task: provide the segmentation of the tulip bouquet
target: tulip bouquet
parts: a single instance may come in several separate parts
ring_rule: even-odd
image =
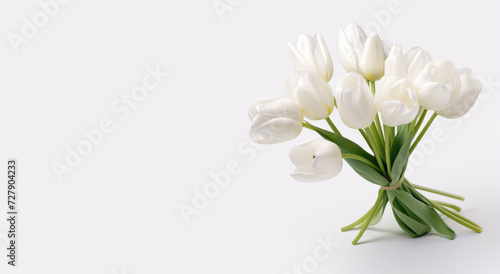
[[[289,156],[296,169],[291,175],[296,180],[306,182],[323,181],[334,177],[341,171],[343,159],[363,178],[369,182],[380,186],[377,198],[372,208],[358,220],[341,229],[345,231],[360,227],[359,233],[352,243],[356,244],[368,227],[379,223],[388,203],[400,228],[412,238],[427,234],[432,228],[442,236],[453,239],[455,234],[442,219],[439,212],[462,225],[478,233],[483,230],[480,226],[459,214],[460,206],[427,198],[420,191],[425,191],[460,200],[464,197],[411,183],[404,175],[409,158],[430,126],[437,116],[449,119],[461,117],[470,110],[481,92],[481,83],[473,77],[471,68],[458,68],[449,60],[433,60],[428,52],[418,47],[403,53],[402,46],[380,39],[376,32],[367,36],[357,24],[351,24],[338,35],[340,61],[347,73],[339,78],[334,89],[328,84],[333,74],[333,63],[323,37],[318,33],[313,37],[304,34],[300,36],[296,45],[289,43],[288,46],[296,73],[285,81],[286,96],[259,99],[251,105],[248,112],[251,120],[250,139],[258,143],[269,144],[287,141],[296,138],[304,128],[317,132],[321,138],[306,141],[293,148]],[[341,121],[349,128],[357,129],[366,142],[370,153],[343,135],[329,117],[336,107]],[[326,120],[332,131],[315,126],[304,118],[311,120]]]

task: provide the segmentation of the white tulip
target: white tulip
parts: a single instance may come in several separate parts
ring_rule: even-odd
[[[347,72],[357,72],[362,75],[366,80],[373,81],[379,80],[384,74],[384,63],[391,46],[389,42],[381,40],[377,34],[373,33],[367,38],[365,32],[356,24],[350,23],[344,31],[341,30],[339,34],[339,51],[340,59],[344,67]]]
[[[415,119],[419,111],[418,100],[411,81],[405,78],[400,78],[396,76],[391,75],[387,76],[384,76],[381,81],[380,87],[375,94],[374,102],[376,107],[380,113],[382,118],[383,124],[389,126],[393,127],[409,123]]]
[[[366,80],[373,81],[379,80],[384,74],[384,63],[387,56],[385,52],[384,45],[382,41],[376,33],[372,33],[367,39],[362,53],[361,60],[361,70],[363,75]]]
[[[348,72],[354,71],[360,73],[361,73],[360,61],[366,39],[366,35],[364,31],[355,23],[351,23],[346,27],[345,31],[340,30],[339,35],[338,42],[339,54],[341,62],[344,68]]]
[[[344,124],[350,128],[361,129],[370,126],[374,120],[377,112],[374,103],[374,99],[369,86],[361,75],[355,72],[350,72],[338,79],[337,87],[334,92],[340,117]]]
[[[279,96],[277,97],[272,97],[259,99],[250,106],[248,112],[251,121],[251,128],[249,134],[251,140],[257,143],[266,144],[272,144],[287,141],[296,138],[302,130],[303,114],[299,106],[292,100],[283,96]]]
[[[296,72],[307,71],[314,73],[327,82],[331,79],[334,69],[332,59],[322,35],[318,33],[313,37],[306,34],[301,34],[299,38],[296,46],[290,43],[288,45],[293,64],[295,68]]]
[[[289,156],[292,162],[296,167],[295,171],[290,175],[296,180],[304,182],[317,182],[326,180],[334,177],[339,174],[342,168],[342,154],[340,148],[334,143],[321,138],[316,138],[304,142],[293,148],[290,152]]]
[[[426,51],[418,47],[410,49],[407,53],[403,55],[402,50],[402,46],[398,44],[392,47],[385,62],[385,75],[392,75],[397,76],[400,78],[407,78],[413,82],[427,64],[429,64],[432,60],[430,54]]]
[[[425,66],[429,64],[432,60],[431,55],[426,51],[419,47],[414,47],[407,52],[404,56],[404,61],[407,72],[407,76],[410,80],[414,82],[417,77],[421,72]]]
[[[296,101],[303,111],[305,117],[314,120],[326,119],[332,112],[334,105],[334,99],[332,90],[328,83],[315,74],[308,72],[298,72],[296,75],[285,80],[285,88],[289,97]]]
[[[469,68],[462,68],[458,70],[460,75],[461,83],[461,89],[459,93],[455,93],[451,95],[450,101],[447,106],[443,109],[436,113],[443,117],[451,119],[458,118],[466,114],[470,110],[477,100],[482,88],[481,82],[473,78],[473,71]]]
[[[434,61],[425,66],[421,73],[417,77],[415,81],[415,90],[417,94],[419,105],[424,108],[429,110],[438,111],[442,110],[450,102],[450,98],[455,97],[456,94],[459,94],[461,89],[460,76],[457,69],[451,61],[447,60],[440,60],[438,61]]]

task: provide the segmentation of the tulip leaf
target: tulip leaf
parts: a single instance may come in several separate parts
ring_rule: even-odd
[[[394,185],[399,181],[405,170],[408,162],[409,152],[410,146],[413,138],[412,134],[409,139],[408,137],[401,147],[395,159],[394,160],[390,176],[392,185]]]
[[[382,198],[382,199],[378,208],[369,224],[371,226],[378,224],[382,218],[387,204],[388,203],[388,199],[387,192],[384,192]]]
[[[401,190],[394,190],[390,192],[392,196],[393,195],[400,201],[402,206],[408,211],[412,212],[420,218],[431,225],[435,231],[446,237],[450,239],[455,239],[455,232],[450,228],[446,224],[441,218],[434,208],[420,201],[415,197],[409,193],[405,191]]]
[[[365,179],[370,182],[381,186],[385,186],[389,185],[389,181],[382,175],[371,167],[364,163],[358,160],[352,159],[344,159],[353,169],[356,173]]]
[[[411,237],[416,237],[421,236],[431,231],[431,226],[411,211],[408,210],[399,200],[392,191],[388,191],[388,196],[392,206],[393,212],[397,222],[403,230]]]
[[[377,162],[375,157],[367,152],[357,144],[350,140],[332,132],[316,127],[310,124],[307,125],[325,139],[334,143],[338,145],[341,150],[343,154],[354,154],[364,158],[373,163],[376,167]],[[389,181],[381,174],[375,169],[359,160],[346,158],[344,160],[362,177],[368,181],[378,185],[385,186],[389,185]]]
[[[409,124],[405,124],[407,125],[402,125],[398,126],[398,130],[390,149],[390,156],[392,160],[391,165],[393,165],[395,159],[398,153],[408,138],[408,132]]]
[[[325,139],[330,141],[338,145],[342,152],[342,153],[346,153],[353,154],[363,157],[371,162],[375,165],[378,165],[375,157],[366,151],[356,143],[346,138],[342,137],[342,136],[315,126],[311,124],[308,124],[312,129]]]

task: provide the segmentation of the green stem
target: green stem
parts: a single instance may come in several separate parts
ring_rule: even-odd
[[[380,173],[381,171],[378,167],[368,160],[363,157],[359,156],[360,155],[350,154],[342,154],[342,158],[347,159],[354,159],[362,162],[368,165],[373,168]]]
[[[376,126],[375,127],[377,130],[378,135],[378,139],[382,141],[384,138],[383,131],[382,133],[382,128],[379,117],[378,113],[377,113],[375,118],[375,122]],[[375,82],[373,81],[368,82],[370,83],[371,90],[373,95],[375,95],[376,91]]]
[[[437,116],[437,113],[433,113],[433,114],[420,133],[417,138],[412,145],[409,152],[411,154],[418,144],[434,120]]]
[[[375,143],[376,141],[379,149],[384,149],[384,146],[382,140],[384,139],[381,139],[378,133],[378,130],[375,125],[375,122],[374,122],[370,125],[370,129],[372,133],[372,138],[373,136]]]
[[[377,144],[374,140],[373,135],[373,131],[372,133],[368,127],[365,129],[367,132],[367,136],[370,141],[371,142],[374,149],[374,154],[378,163],[380,169],[383,173],[384,176],[386,176],[386,174],[384,166],[380,157],[380,149]],[[372,124],[373,126],[373,123]]]
[[[427,109],[424,109],[418,120],[418,121],[415,127],[414,126],[414,130],[413,133],[417,133],[420,128],[420,127],[424,120],[427,112]]]
[[[460,224],[474,231],[474,232],[481,233],[482,231],[482,227],[466,218],[437,204],[432,202],[433,201],[429,201],[434,208],[435,208],[446,216]]]
[[[374,148],[372,147],[366,134],[362,129],[358,129],[358,130],[363,137],[366,142],[372,151],[374,152]]]
[[[391,174],[391,168],[390,149],[390,132],[389,127],[384,125],[385,139],[385,154],[387,169],[388,174]]]
[[[371,209],[366,213],[359,219],[353,223],[345,227],[341,228],[341,231],[344,232],[350,230],[354,228],[365,220],[368,216],[371,210]]]
[[[414,132],[416,124],[416,122],[418,119],[418,117],[417,117],[411,122],[410,127],[408,131],[408,135],[410,135]]]
[[[482,233],[482,227],[468,219],[464,217],[459,214],[449,210],[438,204],[430,200],[423,195],[419,195],[426,200],[429,204],[437,210],[444,214],[446,216],[460,224],[478,233]],[[413,184],[411,184],[406,178],[405,181],[409,187],[414,188],[412,189],[416,191],[416,189]]]
[[[341,136],[342,136],[340,132],[331,120],[330,117],[328,117],[325,119],[333,131],[337,134]]]
[[[356,245],[357,243],[364,233],[369,225],[375,213],[376,212],[380,202],[381,202],[383,196],[384,190],[379,190],[378,196],[376,201],[374,205],[370,210],[368,213],[368,214],[361,227],[361,230],[351,244]]]
[[[444,196],[455,199],[463,201],[466,199],[462,196],[438,190],[427,187],[414,184],[410,184],[416,189],[417,189],[428,192]]]
[[[448,208],[453,209],[458,212],[462,211],[460,207],[453,204],[441,201],[433,200],[431,201],[433,202],[440,205],[441,206],[447,207]]]

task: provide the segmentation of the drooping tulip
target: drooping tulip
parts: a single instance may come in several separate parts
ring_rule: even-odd
[[[415,119],[419,111],[418,99],[413,88],[413,85],[411,81],[405,78],[400,78],[396,76],[390,75],[388,76],[384,76],[381,81],[380,87],[375,94],[374,101],[376,107],[380,113],[382,118],[383,124],[392,127],[409,123]]]
[[[334,69],[332,59],[322,35],[318,33],[313,37],[306,34],[300,35],[296,45],[288,43],[289,50],[296,72],[305,71],[311,72],[317,75],[327,82],[331,79]]]
[[[318,120],[327,118],[333,110],[334,102],[333,92],[329,84],[315,74],[310,72],[303,72],[305,71],[296,73],[293,77],[285,79],[285,88],[289,97],[296,101],[303,111],[305,117],[314,120]]]
[[[370,34],[367,38],[363,30],[356,24],[353,23],[348,25],[345,31],[340,30],[339,37],[339,51],[340,59],[344,67],[347,72],[356,72],[362,75],[366,80],[373,81],[379,80],[384,74],[384,62],[392,45],[389,42],[381,40],[379,36],[375,33]]]
[[[474,79],[472,70],[469,68],[462,68],[458,70],[460,76],[461,84],[461,89],[459,93],[454,93],[451,95],[450,102],[446,106],[446,107],[436,113],[446,118],[453,119],[458,118],[464,115],[472,108],[480,94],[482,87],[481,82],[476,79]]]
[[[456,67],[450,60],[440,60],[438,61],[434,61],[425,66],[421,73],[417,77],[414,84],[418,99],[419,105],[424,108],[429,110],[438,111],[442,110],[450,101],[450,99],[460,92],[461,89],[460,76]]]
[[[340,148],[334,143],[321,138],[316,138],[304,142],[293,148],[290,152],[289,156],[292,162],[296,167],[295,171],[290,175],[296,180],[304,182],[317,182],[326,180],[334,177],[339,174],[342,168],[342,154]]]
[[[296,138],[300,133],[302,129],[303,114],[299,106],[292,100],[283,96],[279,96],[277,97],[272,97],[259,99],[252,104],[249,108],[248,113],[251,120],[251,128],[249,134],[251,140],[257,143],[266,144],[272,144],[287,141]]]
[[[338,79],[337,87],[334,92],[334,95],[336,100],[340,118],[347,127],[358,129],[362,129],[371,125],[375,118],[377,112],[374,103],[373,95],[365,79],[359,74],[355,72],[350,72]]]

